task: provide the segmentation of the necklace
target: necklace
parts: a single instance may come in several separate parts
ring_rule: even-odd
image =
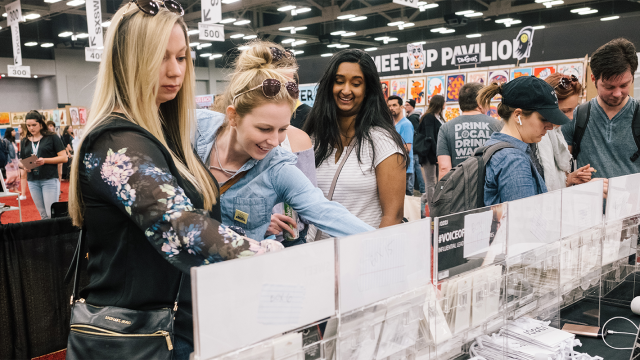
[[[233,176],[238,172],[236,171],[225,169],[222,167],[221,162],[219,158],[217,146],[217,142],[214,142],[214,146],[216,153],[216,158],[219,165],[219,167],[216,167],[212,165],[208,166],[212,169],[215,169],[221,171],[222,171],[228,175]]]

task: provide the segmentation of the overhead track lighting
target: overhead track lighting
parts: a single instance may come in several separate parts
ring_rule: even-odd
[[[618,15],[614,16],[604,17],[599,20],[604,21],[616,20],[620,18],[620,16],[616,16]]]
[[[337,17],[337,19],[342,20],[350,19],[356,17],[356,15],[350,14],[345,14],[347,15],[342,15]]]
[[[233,25],[238,26],[245,25],[251,23],[251,21],[247,19],[243,19],[238,21],[237,21],[233,23]]]
[[[224,19],[220,21],[219,20],[219,24],[225,24],[234,22],[237,20],[234,18],[227,18],[225,19]]]
[[[368,52],[371,51],[375,51],[379,49],[376,47],[369,47],[371,48],[366,48],[363,50]]]
[[[367,18],[367,16],[356,16],[358,17],[349,18],[349,21],[359,21],[366,20]]]

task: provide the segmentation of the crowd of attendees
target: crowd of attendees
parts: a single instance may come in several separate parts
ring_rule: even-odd
[[[91,305],[148,310],[159,304],[173,304],[177,293],[181,300],[175,317],[174,358],[184,360],[193,349],[192,321],[188,275],[190,267],[259,254],[330,237],[351,235],[403,222],[405,196],[421,196],[431,205],[437,183],[475,154],[478,148],[506,143],[485,166],[484,205],[494,205],[601,178],[608,178],[640,172],[636,141],[631,130],[639,102],[629,96],[638,62],[634,45],[625,39],[616,39],[598,48],[591,56],[591,81],[596,85],[597,96],[581,106],[584,84],[574,77],[556,74],[544,79],[524,76],[503,84],[466,83],[460,90],[460,116],[447,122],[443,120],[444,98],[433,95],[424,114],[416,110],[414,101],[384,95],[373,59],[361,50],[350,49],[335,53],[319,83],[312,108],[298,101],[298,67],[294,55],[277,44],[255,40],[237,57],[228,87],[214,110],[193,110],[195,86],[194,70],[186,42],[186,26],[178,13],[163,10],[153,14],[125,6],[116,13],[105,38],[104,57],[113,60],[101,64],[88,123],[70,167],[69,212],[74,224],[84,228],[90,281],[80,294]],[[21,160],[37,154],[40,167],[27,171],[28,186],[43,218],[50,216],[51,195],[60,195],[58,164],[67,162],[71,132],[64,130],[64,140],[49,131],[41,116],[27,115],[28,136],[17,155]],[[501,99],[497,109],[500,120],[485,115],[496,95]],[[126,45],[140,38],[146,39],[142,47]],[[126,81],[132,76],[150,81]],[[577,120],[586,113],[586,122]]]

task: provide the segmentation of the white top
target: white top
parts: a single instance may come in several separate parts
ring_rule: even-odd
[[[361,163],[358,162],[357,153],[357,147],[353,149],[340,174],[334,192],[332,200],[339,203],[361,220],[374,228],[378,228],[382,217],[382,213],[378,191],[375,169],[371,167],[373,156],[371,147],[368,141],[363,141],[363,148],[361,154]],[[375,158],[373,163],[376,168],[383,160],[396,153],[402,154],[402,150],[393,140],[390,135],[379,128],[373,128],[370,134],[375,147]],[[336,171],[346,152],[342,152],[340,158],[336,163],[335,156],[337,149],[334,149],[329,157],[316,169],[318,186],[327,198]],[[307,241],[314,241],[317,229],[311,224],[307,237]],[[322,233],[322,239],[329,238],[327,234]]]

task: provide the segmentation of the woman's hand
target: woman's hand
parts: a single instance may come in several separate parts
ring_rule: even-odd
[[[293,229],[287,224],[289,224],[295,227],[297,224],[292,218],[282,214],[272,214],[271,218],[271,222],[267,230],[267,235],[276,235],[284,231],[284,230],[288,231],[291,235],[295,237],[295,233]]]
[[[45,159],[43,158],[38,158],[35,163],[37,166],[41,166],[45,164]]]
[[[595,169],[590,167],[590,163],[584,166],[571,173],[567,174],[567,181],[566,185],[569,186],[582,184],[591,181],[592,173],[596,171]]]
[[[604,178],[595,178],[597,179],[592,179],[590,182],[596,181],[603,180],[603,198],[606,199],[607,199],[608,193],[608,179]]]

